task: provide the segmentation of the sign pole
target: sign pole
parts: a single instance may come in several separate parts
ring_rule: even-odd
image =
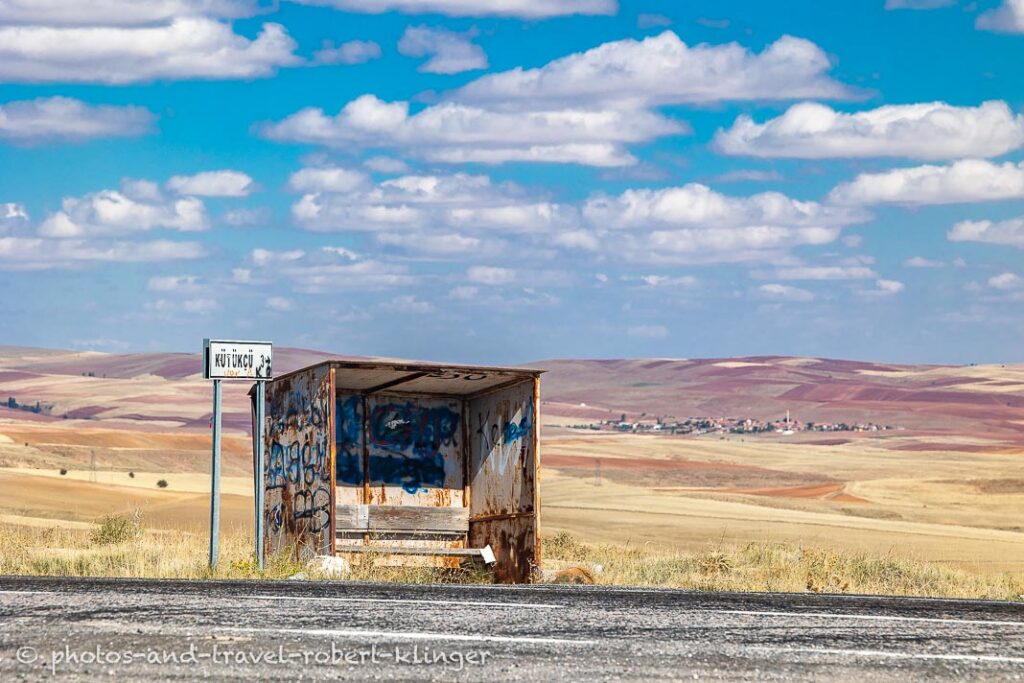
[[[218,561],[219,541],[221,450],[222,402],[222,381],[214,378],[213,383],[212,466],[211,471],[211,521],[209,563],[211,569],[215,569]]]
[[[256,459],[254,477],[256,484],[255,548],[258,566],[261,571],[265,568],[264,547],[264,502],[265,492],[264,479],[265,457],[265,412],[266,384],[263,380],[256,383],[256,427],[253,437],[256,443]]]
[[[203,377],[213,381],[212,449],[209,565],[212,571],[217,566],[219,549],[220,493],[222,424],[222,380],[255,380],[257,386],[255,403],[253,432],[254,448],[253,472],[254,476],[254,525],[255,549],[260,570],[264,568],[263,510],[265,497],[263,472],[265,465],[264,439],[265,423],[266,382],[273,379],[272,342],[227,340],[215,340],[207,338],[203,343]]]

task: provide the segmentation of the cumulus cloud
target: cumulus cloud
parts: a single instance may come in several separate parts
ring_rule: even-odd
[[[232,170],[205,171],[191,176],[176,175],[167,182],[167,188],[180,195],[202,196],[209,197],[247,197],[255,188],[255,184],[252,178],[243,172]]]
[[[329,167],[310,167],[301,169],[290,176],[288,183],[288,189],[294,192],[312,193],[327,192],[352,192],[367,186],[369,182],[367,175],[359,171],[338,167],[331,166]]]
[[[970,159],[956,162],[947,166],[926,165],[858,175],[853,181],[840,184],[828,196],[835,204],[860,205],[891,203],[918,205],[964,203],[1024,198],[1024,162],[1017,164],[1010,162],[998,164],[982,160]]]
[[[702,184],[692,183],[684,186],[659,189],[628,190],[617,196],[596,195],[586,202],[583,213],[592,224],[605,228],[626,229],[665,227],[702,229],[711,228],[766,227],[832,228],[850,224],[865,219],[864,213],[846,208],[823,205],[815,202],[794,200],[778,192],[766,192],[747,197],[734,197],[721,194]]]
[[[506,285],[515,282],[517,275],[516,271],[512,269],[500,267],[482,266],[474,266],[468,269],[466,276],[468,281],[478,284],[495,286],[496,285]]]
[[[17,229],[27,224],[29,220],[29,216],[24,206],[20,204],[11,202],[0,203],[0,236],[6,234],[12,230]]]
[[[520,68],[479,78],[458,91],[455,98],[471,102],[523,102],[559,104],[604,102],[631,108],[662,104],[704,103],[745,100],[779,100],[813,98],[839,99],[853,97],[853,91],[826,75],[832,65],[822,48],[807,40],[785,36],[756,54],[738,44],[688,46],[673,32],[667,31],[638,41],[630,39],[606,43],[590,50],[558,59],[540,68],[525,70]]]
[[[254,249],[251,253],[252,268],[243,268],[245,281],[282,279],[290,283],[295,292],[306,294],[314,294],[355,290],[383,290],[417,285],[419,278],[409,273],[405,265],[384,262],[374,259],[365,259],[347,249],[338,247],[328,247],[312,252],[301,250],[278,251],[262,248]]]
[[[618,8],[617,0],[488,0],[484,2],[477,0],[293,0],[302,4],[326,6],[350,12],[361,12],[375,14],[392,11],[408,14],[421,14],[434,13],[452,16],[465,16],[482,17],[487,16],[514,17],[526,19],[540,19],[559,16],[577,15],[614,15]]]
[[[196,242],[177,242],[165,240],[143,241],[93,241],[81,239],[46,239],[38,237],[0,237],[0,268],[8,270],[37,270],[72,267],[77,265],[101,263],[148,263],[201,258],[207,254],[202,245]]]
[[[426,26],[406,27],[397,47],[401,54],[415,58],[430,57],[427,61],[420,66],[418,70],[425,73],[448,74],[455,74],[473,70],[486,69],[488,65],[487,57],[482,48],[472,42],[471,35],[451,31],[441,28],[431,28]]]
[[[384,181],[372,186],[345,191],[343,186],[336,186],[337,191],[329,191],[327,183],[320,183],[319,191],[308,192],[292,205],[292,216],[300,226],[317,231],[368,231],[402,236],[383,237],[385,242],[430,245],[423,232],[430,234],[448,243],[459,242],[466,250],[479,244],[457,234],[467,232],[501,234],[533,232],[550,234],[562,230],[570,230],[577,226],[577,213],[574,208],[529,197],[520,187],[510,184],[495,184],[486,176],[462,174],[447,175],[408,175]],[[311,178],[305,176],[299,184],[309,189],[317,187]]]
[[[147,109],[133,106],[119,106],[91,105],[75,99],[63,97],[50,97],[23,101],[15,101],[0,105],[0,140],[23,144],[38,144],[50,142],[76,142],[105,137],[132,137],[151,132],[155,118]]]
[[[107,24],[78,26],[44,24],[18,25],[0,25],[0,82],[75,82],[125,84],[143,81],[190,79],[247,79],[272,75],[278,67],[298,65],[302,60],[293,53],[297,45],[281,24],[265,23],[254,40],[233,32],[231,25],[210,17],[197,15],[175,16],[165,24],[129,26]],[[78,3],[85,8],[92,3]]]
[[[725,154],[772,158],[802,158],[811,159],[834,158],[901,157],[928,160],[999,156],[1024,145],[1024,116],[1014,114],[1004,101],[988,101],[977,107],[958,107],[939,102],[908,105],[892,105],[852,114],[839,112],[824,104],[807,102],[794,105],[782,115],[759,125],[748,116],[740,116],[729,130],[719,130],[715,137],[714,146]]]
[[[287,298],[279,296],[274,296],[266,299],[265,303],[266,307],[272,310],[282,312],[293,310],[294,306],[292,302]]]
[[[376,42],[368,41],[352,40],[335,47],[331,42],[326,44],[314,54],[314,61],[319,64],[341,64],[350,65],[361,64],[381,57],[382,53],[380,46]]]
[[[945,263],[941,261],[933,260],[918,256],[915,256],[904,261],[903,263],[904,267],[911,268],[938,268],[945,267]]]
[[[422,300],[413,295],[406,295],[393,298],[389,301],[382,304],[382,308],[394,312],[414,314],[425,314],[434,312],[436,308],[430,303]]]
[[[768,277],[783,280],[855,280],[876,278],[877,274],[869,267],[861,265],[839,265],[817,266],[798,265],[781,267],[774,270]]]
[[[160,299],[145,303],[143,309],[160,317],[172,317],[177,314],[184,313],[195,315],[207,315],[220,309],[220,305],[214,298],[193,298],[176,300]]]
[[[954,242],[977,242],[1017,247],[1024,250],[1024,217],[1000,221],[965,221],[955,224],[951,230],[947,232],[947,238]]]
[[[885,279],[876,279],[874,289],[861,290],[857,293],[867,296],[876,296],[881,297],[888,296],[892,296],[901,292],[905,289],[904,283],[898,281]]]
[[[205,287],[198,276],[190,275],[181,275],[179,276],[159,276],[151,277],[147,284],[147,290],[157,292],[171,292],[187,294],[194,294],[205,290]]]
[[[989,278],[988,283],[990,287],[1000,290],[1010,290],[1024,287],[1024,279],[1012,272],[1005,272]]]
[[[982,13],[976,20],[977,29],[1006,33],[1024,33],[1024,0],[1004,0],[1000,6]]]
[[[252,16],[261,10],[258,0],[89,0],[85,3],[81,0],[0,0],[0,23],[17,24],[40,24],[60,26],[139,26],[170,21],[179,16],[208,16],[229,19]]]
[[[777,283],[763,284],[757,289],[760,296],[767,299],[798,302],[808,302],[815,298],[813,293],[805,289]]]
[[[120,190],[104,190],[79,197],[67,197],[62,200],[61,210],[47,217],[39,227],[39,234],[46,237],[72,238],[134,234],[160,228],[185,232],[203,231],[210,226],[204,203],[196,197],[164,198],[155,184],[144,181],[125,181]]]
[[[928,10],[955,5],[958,0],[886,0],[885,5],[885,9],[890,10],[902,9],[917,10]]]
[[[649,141],[662,136],[689,132],[686,125],[650,111],[632,111],[565,109],[545,111],[497,111],[450,102],[431,106],[411,115],[408,102],[385,102],[372,95],[364,95],[349,103],[336,115],[330,116],[321,109],[311,108],[302,110],[277,123],[263,126],[261,130],[266,137],[279,141],[309,143],[341,148],[389,148],[412,152],[428,160],[450,163],[478,162],[496,164],[511,161],[547,161],[555,163],[577,163],[596,166],[619,166],[633,164],[636,160],[622,147],[627,143]]]

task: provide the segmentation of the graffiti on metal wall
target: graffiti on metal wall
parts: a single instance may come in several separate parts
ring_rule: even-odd
[[[447,407],[427,407],[410,402],[376,404],[369,414],[370,472],[370,485],[400,485],[408,494],[431,488],[443,488],[445,484],[445,459],[441,449],[449,446],[456,447],[460,424],[460,414]]]
[[[363,486],[364,474],[362,465],[363,429],[363,399],[357,395],[337,398],[336,405],[336,478],[339,485]]]
[[[267,531],[276,536],[285,533],[305,543],[311,541],[304,535],[311,534],[328,538],[331,516],[331,465],[329,418],[329,382],[317,382],[311,376],[309,386],[298,377],[290,385],[270,394],[270,423],[268,431],[268,455],[264,476],[268,496]]]
[[[477,413],[477,433],[479,444],[479,462],[487,461],[489,457],[496,472],[503,476],[510,467],[521,467],[521,455],[525,452],[526,444],[532,433],[534,408],[532,399],[528,399],[509,417],[504,417],[498,412],[492,413],[490,409]]]

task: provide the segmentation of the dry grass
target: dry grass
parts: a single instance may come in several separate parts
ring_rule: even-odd
[[[660,552],[643,548],[584,544],[568,533],[557,533],[544,541],[545,566],[556,568],[582,566],[598,584],[678,588],[712,591],[762,591],[851,593],[976,598],[1021,601],[1024,597],[1024,582],[1014,576],[981,575],[890,555],[878,556],[787,544],[753,543],[741,546],[720,545],[701,552]],[[180,530],[147,530],[138,514],[106,517],[94,528],[36,528],[14,524],[0,524],[0,575],[30,575],[205,579],[285,579],[301,572],[308,579],[330,578],[313,565],[303,565],[286,556],[271,557],[263,571],[255,565],[249,533],[229,529],[222,534],[219,567],[211,572],[207,565],[208,540],[203,533]],[[473,565],[455,569],[383,566],[384,557],[365,555],[352,568],[347,580],[416,583],[489,583],[489,572]]]
[[[43,529],[18,524],[0,523],[0,575],[23,575],[203,579],[285,579],[300,573],[311,579],[330,578],[313,564],[304,565],[285,555],[270,558],[262,571],[255,562],[250,532],[227,528],[221,535],[218,567],[212,571],[208,566],[208,539],[205,533],[177,530],[147,530],[138,511],[128,515],[105,516],[93,529],[51,527]],[[488,572],[470,566],[448,569],[428,567],[381,567],[382,557],[366,555],[352,567],[347,579],[355,581],[389,581],[410,583],[484,583],[489,581]]]
[[[974,574],[965,571],[891,555],[880,556],[789,544],[753,543],[742,545],[713,547],[703,552],[661,552],[615,545],[593,545],[582,543],[570,534],[558,533],[545,540],[545,564],[556,566],[575,564],[597,568],[596,579],[598,584],[677,588],[710,591],[811,592],[970,598],[1024,601],[1024,582],[1009,574],[998,576]]]

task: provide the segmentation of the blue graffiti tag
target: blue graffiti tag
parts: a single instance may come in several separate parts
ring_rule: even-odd
[[[346,399],[339,398],[336,403],[336,478],[338,483],[362,487],[364,478],[362,463],[362,455],[363,411],[361,396],[351,396]]]
[[[460,414],[446,407],[427,408],[408,402],[403,404],[393,403],[375,406],[371,412],[369,422],[370,432],[368,436],[372,450],[370,454],[370,473],[371,485],[400,485],[407,493],[415,493],[422,489],[445,487],[445,465],[442,447],[455,446],[460,423]]]

